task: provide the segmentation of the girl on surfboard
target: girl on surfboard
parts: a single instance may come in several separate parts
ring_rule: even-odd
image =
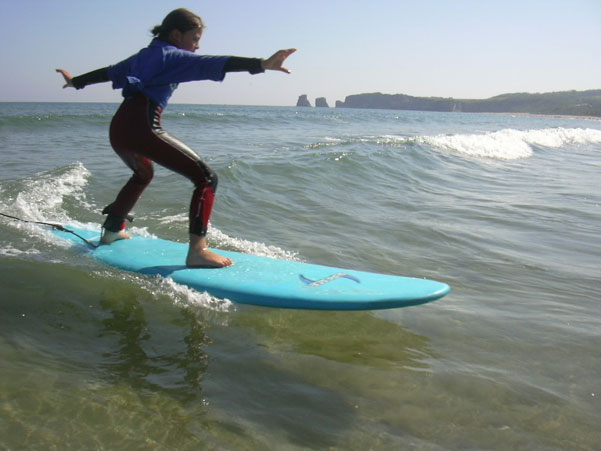
[[[207,229],[213,206],[217,184],[217,175],[194,151],[162,129],[161,115],[178,83],[196,80],[222,81],[226,73],[245,71],[255,75],[269,69],[290,73],[282,64],[296,49],[280,50],[267,59],[195,55],[204,29],[202,18],[185,9],[176,9],[168,14],[160,25],[154,27],[152,31],[154,37],[149,46],[118,64],[73,77],[65,69],[56,69],[65,78],[65,87],[81,89],[90,84],[111,81],[114,89],[122,89],[124,100],[112,120],[110,127],[110,142],[115,151],[134,173],[118,194],[116,200],[102,211],[107,217],[103,225],[102,243],[109,244],[116,240],[130,238],[125,231],[126,221],[132,219],[129,213],[153,177],[153,161],[190,179],[195,185],[189,209],[189,247],[185,265],[192,267],[224,267],[233,264],[231,260],[209,250],[206,239]]]

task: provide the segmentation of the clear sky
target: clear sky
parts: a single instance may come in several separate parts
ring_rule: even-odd
[[[297,47],[298,51],[286,63],[292,75],[273,72],[259,75],[229,74],[223,84],[205,81],[182,84],[171,101],[179,103],[261,105],[294,105],[301,94],[307,94],[313,104],[316,97],[325,97],[331,106],[348,95],[369,92],[463,98],[484,98],[504,93],[601,89],[601,0],[301,0],[207,0],[203,1],[95,0],[0,0],[0,33],[2,68],[0,72],[0,101],[120,101],[120,92],[112,90],[109,84],[90,86],[81,91],[63,90],[60,76],[53,70],[62,67],[76,75],[117,62],[145,47],[150,40],[149,30],[172,9],[184,6],[200,15],[207,26],[198,53],[266,57],[281,48]]]

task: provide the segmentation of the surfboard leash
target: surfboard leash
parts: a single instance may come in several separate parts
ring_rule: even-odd
[[[83,241],[89,246],[94,249],[98,248],[99,246],[89,241],[80,235],[73,231],[68,229],[63,226],[59,224],[37,221],[27,220],[6,214],[0,212],[0,216],[2,216],[14,220],[26,223],[41,225],[48,226],[60,231],[72,234],[77,237]]]

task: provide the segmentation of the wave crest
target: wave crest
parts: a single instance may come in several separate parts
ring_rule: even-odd
[[[522,159],[531,157],[534,152],[534,147],[553,148],[559,148],[570,145],[597,144],[601,143],[601,130],[588,128],[559,128],[554,128],[523,130],[508,129],[476,134],[453,134],[425,136],[397,136],[393,135],[350,137],[344,139],[327,137],[321,142],[312,143],[303,147],[310,150],[333,148],[361,143],[373,144],[388,147],[398,148],[413,144],[422,144],[435,149],[457,153],[467,156],[506,160]]]
[[[591,129],[580,129],[553,128],[549,129],[522,130],[507,129],[481,134],[467,134],[445,135],[418,137],[416,141],[427,144],[435,148],[452,151],[471,156],[508,160],[528,158],[534,153],[533,146],[552,148],[560,148],[567,145],[578,144],[601,143],[601,130]]]
[[[3,186],[3,194],[0,206],[3,211],[12,213],[29,220],[36,221],[57,220],[68,221],[69,218],[63,207],[64,199],[70,197],[76,199],[81,206],[89,206],[86,200],[85,188],[87,184],[90,173],[84,165],[79,162],[57,170],[39,174],[34,178],[19,180],[17,185],[12,189],[10,181]]]

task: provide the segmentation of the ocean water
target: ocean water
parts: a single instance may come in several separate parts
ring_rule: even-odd
[[[208,240],[213,247],[364,270],[436,279],[452,285],[452,294],[428,305],[372,312],[313,312],[242,306],[187,289],[167,279],[124,273],[75,253],[45,227],[0,217],[0,449],[228,449],[453,450],[457,449],[590,450],[601,449],[601,121],[572,118],[376,110],[170,105],[164,115],[164,127],[196,150],[219,173],[220,185]],[[130,174],[108,144],[108,125],[117,104],[0,104],[0,212],[27,220],[79,224],[97,228],[103,210]],[[191,182],[159,167],[154,180],[136,207],[133,231],[185,242]]]

